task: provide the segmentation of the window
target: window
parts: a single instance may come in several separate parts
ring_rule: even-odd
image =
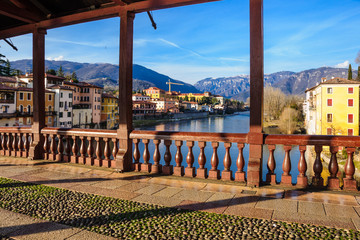
[[[69,98],[72,98],[72,93],[69,93]]]
[[[90,98],[88,97],[86,97],[87,101],[90,101]]]
[[[30,113],[31,111],[31,106],[29,104],[27,107],[27,112]]]
[[[71,112],[67,112],[67,117],[71,117]]]
[[[332,128],[327,128],[327,135],[332,135]]]
[[[28,93],[27,96],[27,100],[31,100],[31,93]]]
[[[48,96],[48,100],[51,101],[52,99],[52,95],[50,93]]]
[[[100,110],[100,105],[97,105],[97,109]]]
[[[104,111],[104,107],[102,105],[101,110]]]
[[[327,122],[330,123],[332,122],[332,114],[327,114]]]
[[[327,88],[327,92],[328,94],[332,94],[332,88]]]
[[[69,107],[72,107],[72,102],[69,102]]]
[[[52,107],[51,106],[48,107],[49,111],[50,113],[52,109]]]
[[[353,136],[353,129],[348,129],[348,134],[349,136]]]
[[[348,106],[351,107],[353,106],[353,99],[348,99]]]
[[[52,123],[52,118],[50,117],[48,117],[48,122],[49,124]]]
[[[95,96],[94,99],[95,103],[97,99],[96,98]]]
[[[351,94],[353,93],[353,87],[349,87],[348,89],[348,93]]]
[[[22,113],[23,111],[23,105],[20,105],[19,108],[19,112]]]
[[[348,114],[348,123],[353,123],[353,114]]]
[[[59,112],[59,118],[62,118],[63,116],[63,112]]]
[[[23,100],[23,95],[22,91],[19,95],[19,99],[22,100]]]
[[[81,96],[80,101],[83,101],[83,97],[82,98]]]
[[[332,106],[332,99],[327,99],[327,106]]]
[[[104,103],[104,97],[102,100],[102,103]]]
[[[60,98],[63,98],[63,93],[60,93]]]
[[[79,96],[77,96],[77,100],[79,101]]]
[[[63,102],[60,102],[59,105],[59,107],[63,107]]]

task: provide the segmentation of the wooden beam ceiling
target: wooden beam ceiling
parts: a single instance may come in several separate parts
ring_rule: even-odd
[[[0,39],[8,38],[33,32],[35,28],[40,28],[49,29],[71,25],[81,23],[104,19],[118,16],[123,14],[126,12],[133,12],[137,13],[161,9],[190,5],[209,2],[218,1],[220,0],[148,0],[126,5],[120,5],[120,2],[125,3],[121,0],[113,0],[114,3],[118,1],[119,5],[112,6],[79,13],[73,14],[51,19],[40,21],[31,21],[34,19],[27,19],[28,24],[0,31]],[[3,6],[3,2],[0,2],[0,14],[8,16],[9,12],[12,12],[11,9],[4,10]],[[25,15],[19,14],[15,15],[19,17],[21,16],[29,16],[36,17],[26,11]]]
[[[28,23],[34,23],[40,21],[42,17],[31,11],[26,10],[28,9],[22,8],[12,4],[9,4],[3,1],[0,1],[0,14],[3,15]],[[22,6],[24,5],[19,5]]]

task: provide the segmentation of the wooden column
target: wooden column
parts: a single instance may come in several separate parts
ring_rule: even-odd
[[[263,152],[262,146],[263,142],[263,95],[264,73],[264,61],[263,38],[263,0],[250,0],[250,131],[248,134],[248,142],[250,145],[247,179],[247,186],[259,186],[261,181],[262,152]]]
[[[45,127],[45,38],[46,30],[36,28],[33,33],[33,123],[32,128],[33,138],[32,143],[29,150],[29,159],[43,159],[44,150],[43,147],[44,142],[44,138],[41,133],[41,129]]]
[[[125,12],[120,15],[120,48],[119,71],[119,100],[118,104],[119,108],[119,127],[117,134],[119,141],[119,150],[116,159],[115,168],[121,171],[132,171],[132,142],[129,136],[132,129],[132,78],[133,56],[133,25],[135,14],[131,12]]]

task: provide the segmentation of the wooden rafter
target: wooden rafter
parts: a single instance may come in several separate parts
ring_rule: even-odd
[[[12,37],[32,32],[35,27],[40,28],[49,29],[71,25],[81,23],[104,19],[118,16],[122,15],[126,12],[133,12],[137,13],[161,9],[190,5],[208,2],[218,1],[220,0],[148,0],[144,1],[138,2],[132,4],[124,5],[115,5],[108,7],[93,10],[80,13],[73,14],[51,19],[41,21],[31,22],[36,24],[29,24],[0,31],[0,39]],[[2,13],[4,11],[2,7],[2,3],[0,3],[0,14],[7,15]]]
[[[121,6],[125,6],[126,4],[124,1],[120,0],[111,0],[116,4]]]
[[[41,16],[38,15],[33,12],[28,11],[27,9],[21,8],[15,5],[9,4],[3,1],[0,1],[0,14],[3,15],[28,23],[34,23],[41,20]]]

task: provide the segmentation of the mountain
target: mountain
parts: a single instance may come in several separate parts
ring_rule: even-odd
[[[46,69],[53,69],[58,70],[61,65],[66,74],[70,74],[75,71],[79,80],[91,83],[103,87],[116,88],[118,84],[119,66],[117,65],[106,63],[82,63],[67,61],[54,61],[46,60],[45,65]],[[200,91],[192,85],[178,80],[173,79],[168,76],[159,73],[140,65],[134,64],[133,67],[133,90],[142,90],[147,88],[153,86],[166,90],[169,88],[166,83],[170,78],[171,82],[185,84],[183,85],[172,85],[171,87],[174,91],[198,93]],[[24,60],[19,60],[11,62],[12,68],[18,69],[24,72],[32,70],[32,60],[28,59]]]
[[[264,75],[264,84],[279,88],[286,94],[290,94],[303,95],[305,90],[314,86],[324,77],[330,79],[333,77],[338,77],[347,78],[348,70],[344,68],[321,67],[321,68],[307,70],[296,73],[297,72],[283,71]],[[197,82],[194,86],[201,91],[207,91],[224,96],[244,101],[250,96],[249,90],[250,86],[250,75],[239,75],[241,76],[222,78],[208,78]],[[357,71],[353,71],[353,76],[355,79],[357,75]]]

